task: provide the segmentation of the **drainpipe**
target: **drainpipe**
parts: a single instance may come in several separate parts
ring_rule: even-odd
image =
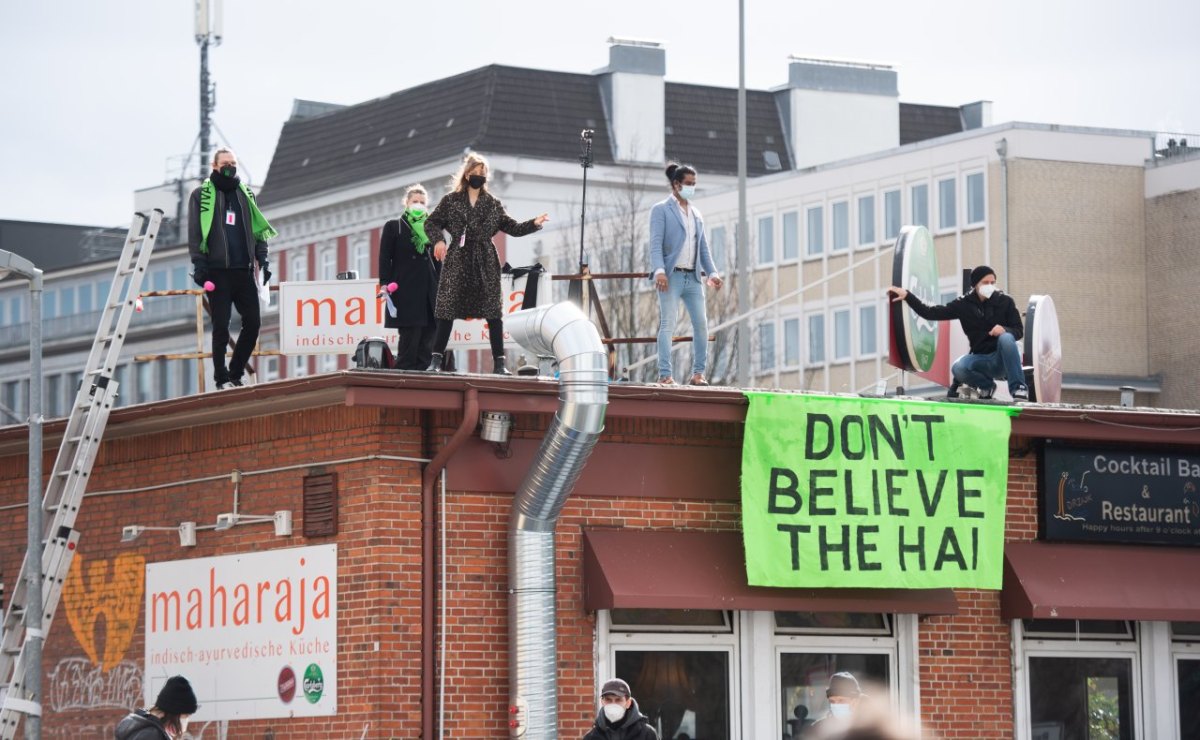
[[[1009,234],[1008,211],[1009,192],[1008,183],[1008,164],[1007,157],[1008,151],[1006,138],[1002,138],[996,145],[996,150],[1000,158],[1001,170],[1001,234],[1003,254],[1003,272],[1010,296],[1013,290],[1013,278],[1009,271]]]
[[[607,403],[607,358],[596,328],[576,305],[566,302],[518,312],[506,317],[506,326],[517,343],[539,356],[553,355],[559,363],[560,406],[532,465],[514,498],[509,530],[510,736],[533,740],[555,740],[558,736],[557,699],[555,550],[554,532],[558,517],[602,431]]]
[[[436,681],[436,564],[435,542],[438,512],[433,487],[449,459],[474,431],[479,419],[478,391],[469,387],[464,393],[461,422],[451,437],[423,471],[421,512],[422,532],[421,538],[422,560],[421,610],[422,614],[421,675],[422,739],[431,740],[437,736],[435,699]]]

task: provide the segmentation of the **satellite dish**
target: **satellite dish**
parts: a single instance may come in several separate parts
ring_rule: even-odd
[[[1032,295],[1029,300],[1026,316],[1027,330],[1024,344],[1025,362],[1032,365],[1032,386],[1033,394],[1030,400],[1045,403],[1057,403],[1061,402],[1062,368],[1061,340],[1055,304],[1049,295]]]
[[[939,305],[939,276],[936,251],[929,230],[923,226],[905,226],[901,230],[894,247],[892,285],[904,288],[928,305]],[[938,329],[937,322],[920,318],[900,300],[890,303],[892,314],[892,330],[902,369],[926,373],[932,368],[937,350]]]

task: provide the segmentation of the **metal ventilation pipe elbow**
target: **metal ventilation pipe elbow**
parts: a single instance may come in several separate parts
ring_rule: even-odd
[[[510,692],[510,735],[535,740],[557,739],[557,702],[555,545],[554,534],[558,517],[603,429],[608,397],[607,357],[595,326],[579,308],[571,303],[561,303],[518,312],[505,317],[505,325],[517,343],[540,356],[555,356],[559,365],[560,406],[534,460],[516,494],[509,529],[509,578]]]

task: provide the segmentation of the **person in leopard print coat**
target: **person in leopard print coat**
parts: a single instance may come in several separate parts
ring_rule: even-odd
[[[495,374],[512,375],[506,368],[503,342],[501,267],[492,237],[498,230],[516,238],[539,230],[549,217],[544,213],[530,221],[518,222],[509,216],[500,200],[486,190],[488,164],[481,155],[470,153],[452,180],[452,191],[442,198],[425,223],[426,234],[434,241],[434,258],[443,262],[434,313],[438,323],[430,371],[440,373],[454,319],[483,318],[487,320]],[[444,231],[450,234],[449,247],[444,239]]]

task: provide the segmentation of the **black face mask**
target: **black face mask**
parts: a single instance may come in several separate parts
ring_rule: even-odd
[[[487,180],[486,176],[480,175],[471,175],[467,177],[468,184],[471,188],[478,189],[482,188]]]
[[[228,192],[237,188],[239,181],[236,175],[236,166],[226,166],[219,171],[215,169],[211,176],[211,180],[216,187],[224,192]]]

